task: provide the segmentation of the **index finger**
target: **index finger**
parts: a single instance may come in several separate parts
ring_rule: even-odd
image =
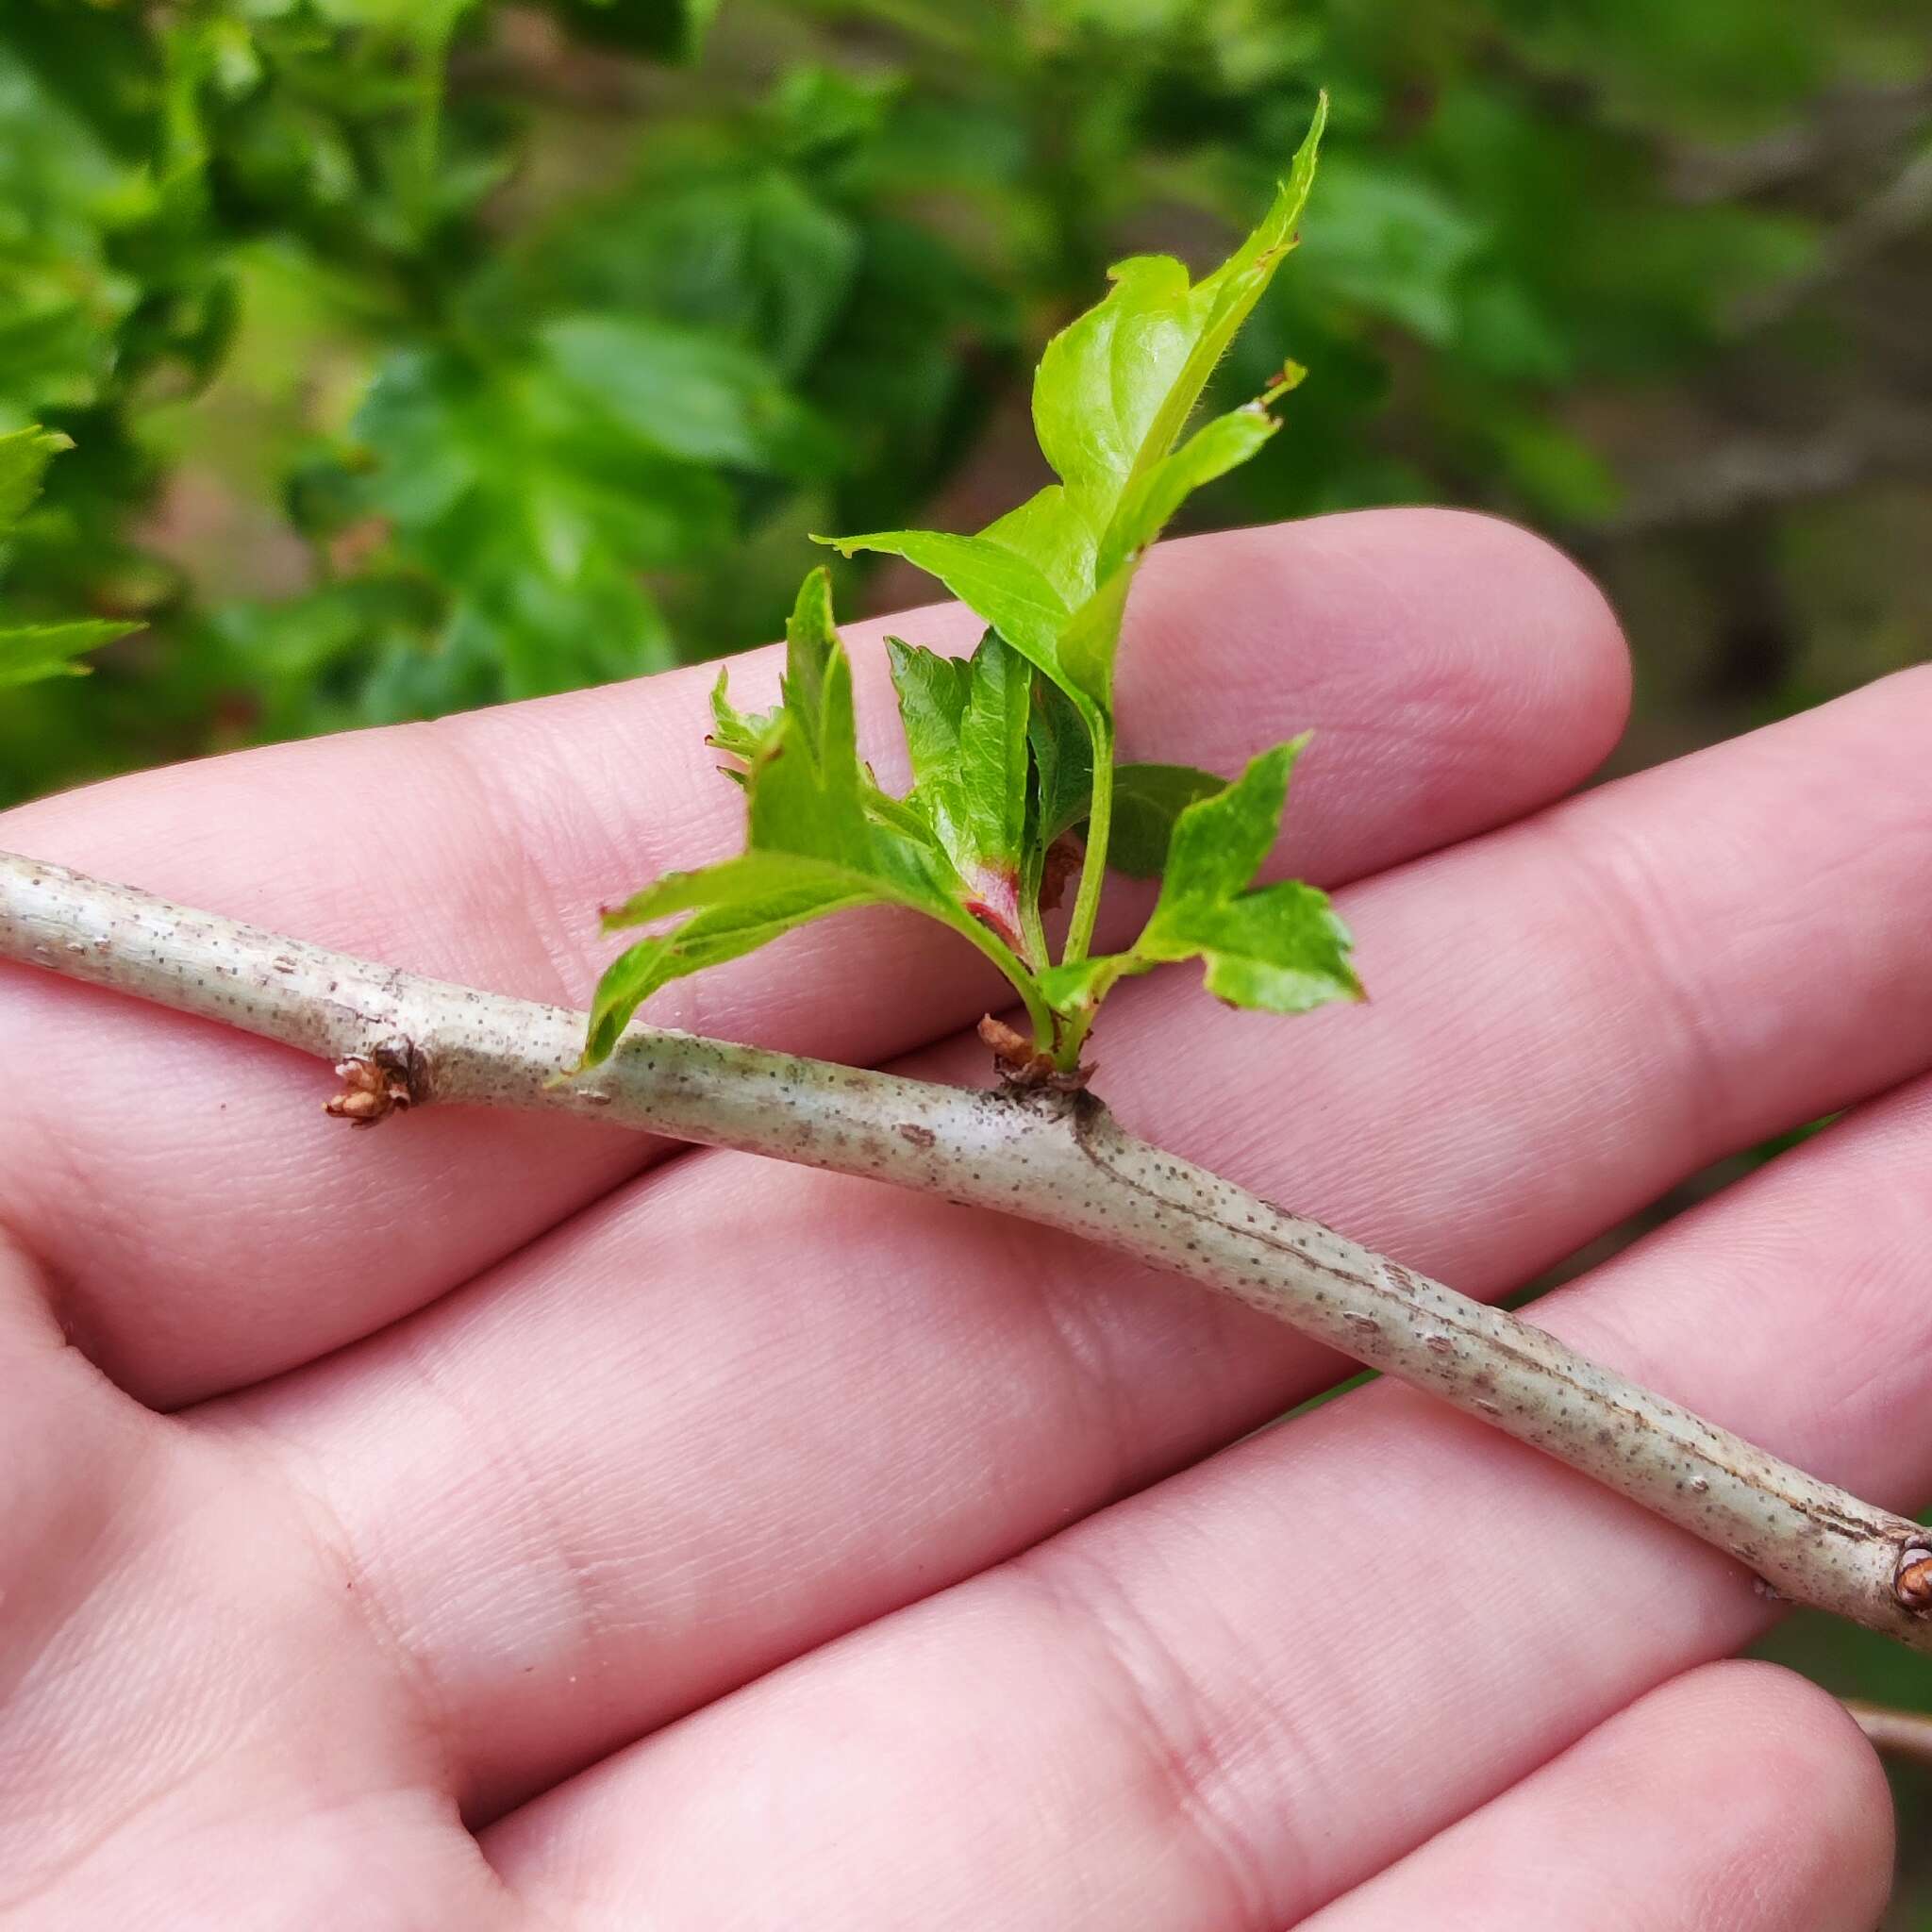
[[[425,1304],[634,1172],[662,1148],[593,1125],[437,1110],[380,1136],[347,1137],[319,1115],[326,1083],[288,1051],[13,968],[0,979],[0,1065],[53,1070],[56,1077],[16,1080],[0,1128],[0,1216],[63,1284],[70,1332],[123,1385],[164,1407],[230,1388],[312,1357]],[[591,692],[172,768],[46,801],[0,818],[0,844],[423,972],[539,998],[581,1004],[608,951],[594,907],[661,871],[715,858],[736,843],[739,800],[704,744],[708,668]],[[1547,546],[1511,526],[1455,513],[1390,510],[1178,542],[1151,558],[1129,615],[1120,708],[1128,752],[1230,771],[1260,745],[1313,725],[1322,735],[1293,822],[1295,869],[1331,884],[1508,819],[1576,783],[1604,755],[1621,726],[1627,675],[1616,625],[1590,582]],[[952,937],[911,917],[858,913],[805,931],[770,952],[667,991],[651,1019],[854,1061],[886,1058],[970,1023],[999,991]],[[904,768],[880,640],[889,628],[960,651],[978,626],[951,605],[851,631],[866,754],[890,783]],[[760,703],[776,684],[777,654],[766,650],[733,665],[742,702]]]

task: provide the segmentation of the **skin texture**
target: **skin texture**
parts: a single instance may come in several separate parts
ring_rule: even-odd
[[[1738,1568],[1574,1476],[1389,1384],[1252,1436],[1341,1365],[1254,1316],[1029,1230],[874,1188],[545,1121],[431,1112],[361,1137],[321,1119],[325,1079],[297,1056],[24,972],[0,973],[0,1219],[11,1239],[0,1290],[0,1926],[983,1926],[1348,1927],[1443,1924],[1869,1928],[1890,1869],[1890,1817],[1869,1748],[1833,1705],[1773,1672],[1709,1665],[1771,1614]],[[1533,538],[1468,517],[1401,511],[1172,545],[1149,563],[1131,615],[1121,701],[1127,751],[1233,769],[1257,743],[1314,725],[1283,859],[1342,891],[1374,1002],[1291,1023],[1223,1012],[1176,974],[1120,993],[1095,1043],[1108,1100],[1130,1125],[1479,1293],[1499,1295],[1712,1157],[1830,1108],[1854,1116],[1545,1306],[1564,1339],[1878,1502],[1909,1507],[1932,1484],[1918,1400],[1932,1316],[1924,1297],[1932,988],[1914,882],[1932,859],[1924,675],[1565,805],[1619,728],[1626,676],[1615,626],[1591,586]],[[702,752],[703,673],[398,733],[370,734],[131,779],[0,818],[4,845],[445,976],[577,1004],[603,957],[595,903],[728,843],[735,799]],[[964,951],[913,922],[853,917],[665,995],[653,1019],[831,1055],[973,1077],[965,1027],[991,996]],[[874,626],[852,637],[882,777],[896,775]],[[958,649],[971,625],[933,612],[893,627]],[[746,662],[741,701],[763,701],[771,660]]]

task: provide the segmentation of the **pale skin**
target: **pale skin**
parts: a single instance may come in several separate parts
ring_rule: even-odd
[[[1257,1316],[1029,1228],[875,1187],[554,1120],[430,1109],[359,1135],[322,1116],[327,1075],[301,1056],[20,969],[0,968],[0,1926],[765,1927],[1503,1928],[1871,1928],[1883,1907],[1891,1822],[1872,1752],[1837,1706],[1778,1672],[1719,1662],[1775,1614],[1737,1565],[1515,1444],[1388,1384],[1252,1437],[1343,1366]],[[1931,675],[1914,674],[1757,737],[1560,805],[1615,740],[1627,681],[1617,628],[1588,582],[1527,535],[1466,517],[1393,511],[1171,546],[1149,564],[1130,616],[1121,707],[1128,753],[1233,769],[1260,743],[1314,726],[1281,861],[1341,890],[1374,1002],[1293,1022],[1223,1012],[1176,974],[1117,993],[1094,1044],[1101,1091],[1131,1126],[1479,1294],[1501,1295],[1710,1158],[1826,1110],[1853,1117],[1563,1294],[1539,1316],[1570,1341],[1880,1505],[1925,1501],[1932,1013],[1922,885],[1932,858]],[[731,845],[738,800],[703,747],[703,672],[424,728],[298,746],[131,779],[0,817],[0,843],[402,966],[575,1005],[606,956],[595,904]],[[833,1057],[980,1078],[968,1030],[993,994],[958,941],[907,919],[856,916],[659,999],[653,1019]],[[880,775],[899,773],[875,625],[850,632]],[[897,620],[918,641],[964,648],[971,622],[953,610]],[[744,700],[765,701],[770,658],[739,673]]]

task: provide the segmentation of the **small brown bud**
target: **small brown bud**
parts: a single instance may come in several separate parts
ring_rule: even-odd
[[[381,1042],[367,1056],[350,1057],[335,1066],[336,1074],[343,1083],[343,1090],[325,1103],[325,1112],[357,1126],[370,1126],[426,1097],[424,1060],[412,1042],[403,1040]]]
[[[1031,1040],[999,1018],[989,1014],[980,1019],[977,1029],[979,1038],[1004,1065],[1013,1068],[1024,1067],[1035,1058],[1035,1051]]]
[[[1086,1064],[1068,1072],[1058,1069],[1051,1055],[1036,1050],[1031,1040],[996,1017],[988,1014],[978,1024],[977,1032],[983,1042],[992,1050],[1001,1078],[1008,1089],[1027,1091],[1045,1090],[1065,1093],[1083,1091],[1093,1069]]]
[[[1900,1604],[1915,1615],[1932,1615],[1932,1546],[1915,1545],[1903,1551],[1894,1581],[1894,1592]]]

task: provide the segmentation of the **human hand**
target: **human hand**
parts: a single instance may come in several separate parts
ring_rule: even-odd
[[[296,1055],[25,971],[0,976],[0,1221],[16,1241],[0,1285],[0,1928],[1387,1928],[1866,1932],[1881,1908],[1890,1846],[1885,1790],[1864,1742],[1824,1695],[1772,1670],[1716,1663],[1771,1614],[1740,1568],[1535,1455],[1389,1383],[1251,1436],[1346,1368],[1256,1316],[1043,1232],[873,1187],[559,1121],[433,1110],[363,1136],[322,1120],[327,1078]],[[1925,673],[1563,806],[1622,724],[1623,648],[1596,593],[1533,539],[1467,516],[1393,511],[1167,546],[1140,585],[1122,669],[1127,753],[1233,770],[1256,746],[1314,725],[1284,859],[1341,892],[1374,1004],[1287,1022],[1221,1010],[1178,974],[1124,989],[1095,1041],[1100,1088],[1129,1125],[1475,1293],[1504,1294],[1709,1160],[1798,1122],[1897,1090],[1538,1308],[1567,1340],[1878,1502],[1915,1503],[1932,1481],[1916,1367],[1932,1337],[1925,1294],[1932,1002],[1920,886],[1932,853]],[[438,975],[581,1004],[603,958],[598,899],[729,848],[736,796],[701,745],[705,671],[539,705],[158,772],[8,814],[0,843]],[[992,994],[971,955],[919,921],[858,913],[662,995],[649,1019],[830,1056],[979,1077],[968,1029]],[[898,774],[876,625],[852,633],[874,763]],[[958,650],[974,626],[950,608],[897,626]],[[769,655],[733,672],[749,700],[776,678]]]

